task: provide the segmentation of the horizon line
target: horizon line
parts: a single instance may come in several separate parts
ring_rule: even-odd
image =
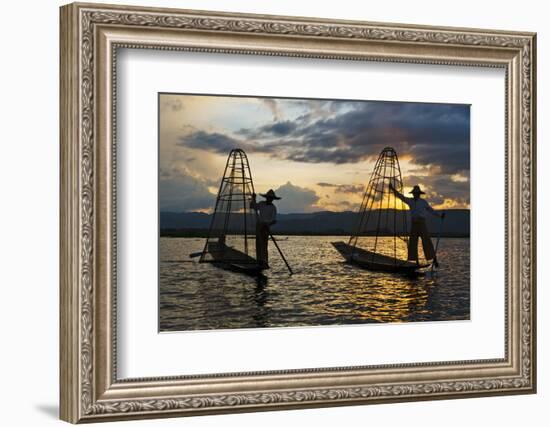
[[[277,212],[278,215],[308,214],[331,213],[359,213],[358,211],[346,210],[342,211],[320,210],[319,211],[307,212]],[[175,214],[192,213],[196,213],[210,215],[214,212],[209,213],[200,211],[183,211],[163,210],[159,210],[159,213],[171,213]],[[449,208],[447,209],[433,209],[436,211],[471,211],[471,208]],[[382,210],[395,210],[409,212],[409,209],[401,209],[385,208],[380,209],[373,209],[373,211]],[[241,212],[233,212],[237,214]]]

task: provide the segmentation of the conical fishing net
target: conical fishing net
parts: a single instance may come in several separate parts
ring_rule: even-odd
[[[256,264],[255,233],[255,211],[249,207],[254,189],[248,159],[244,151],[240,149],[234,149],[229,154],[219,189],[206,243],[199,262],[210,262],[248,264]]]
[[[355,229],[348,242],[354,252],[356,248],[368,251],[369,254],[361,253],[365,261],[374,262],[393,263],[397,266],[407,259],[408,228],[407,223],[407,206],[390,190],[390,182],[398,192],[403,193],[403,184],[400,166],[397,154],[393,148],[387,147],[382,150],[377,160],[365,192],[359,212],[358,219]]]

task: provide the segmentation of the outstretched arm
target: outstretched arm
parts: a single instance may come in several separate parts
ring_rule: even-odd
[[[407,201],[407,197],[406,197],[394,188],[394,187],[390,181],[389,186],[389,188],[393,193],[395,196],[401,200],[406,203]]]

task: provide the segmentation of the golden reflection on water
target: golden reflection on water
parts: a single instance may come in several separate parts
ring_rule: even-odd
[[[220,269],[212,265],[189,262],[188,254],[202,249],[204,239],[182,238],[162,238],[160,248],[161,255],[160,272],[160,331],[327,325],[469,319],[470,310],[469,265],[469,239],[442,239],[440,257],[442,266],[437,276],[409,277],[393,274],[367,271],[346,263],[330,243],[341,237],[290,236],[288,240],[279,243],[296,274],[289,276],[282,261],[277,257],[274,248],[270,247],[270,268],[265,279],[258,279]],[[382,238],[381,245],[394,245],[390,238]]]

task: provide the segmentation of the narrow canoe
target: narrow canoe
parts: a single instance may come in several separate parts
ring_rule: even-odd
[[[350,263],[369,270],[378,271],[401,273],[409,274],[421,269],[428,267],[431,264],[419,264],[410,261],[402,260],[356,247],[354,247],[344,242],[338,241],[340,242],[331,242],[338,252]]]
[[[256,260],[245,253],[221,243],[215,242],[209,242],[207,246],[207,253],[213,258],[209,261],[202,261],[205,262],[210,262],[219,267],[225,269],[250,275],[261,275],[264,268],[258,264]]]

